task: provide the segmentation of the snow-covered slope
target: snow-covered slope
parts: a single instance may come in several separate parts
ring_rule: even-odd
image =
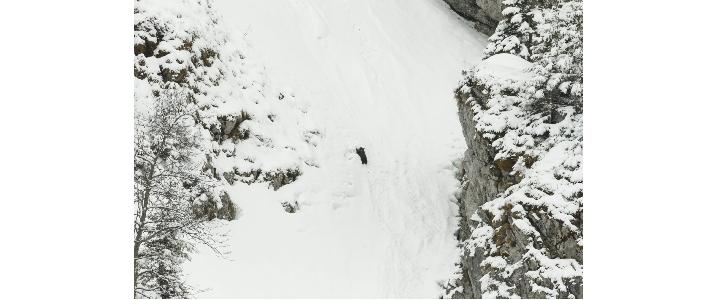
[[[458,209],[454,195],[459,187],[452,161],[459,158],[466,149],[452,91],[461,77],[460,70],[477,65],[487,41],[439,0],[370,1],[272,0],[236,1],[224,0],[213,3],[235,39],[246,39],[252,49],[268,67],[269,77],[308,102],[307,117],[313,120],[322,136],[313,153],[315,167],[305,167],[298,180],[275,191],[263,183],[248,185],[238,183],[227,189],[242,212],[238,219],[229,223],[231,261],[216,257],[208,250],[196,255],[186,267],[190,283],[210,290],[197,296],[211,298],[308,298],[366,298],[389,297],[436,298],[442,295],[441,283],[457,275],[460,251],[455,237]],[[354,152],[355,147],[365,147],[369,163],[363,166]],[[287,202],[299,209],[294,213],[285,213],[282,202]]]

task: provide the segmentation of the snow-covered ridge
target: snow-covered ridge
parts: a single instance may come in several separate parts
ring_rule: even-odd
[[[138,111],[146,110],[153,97],[165,89],[189,89],[190,101],[197,105],[197,116],[204,128],[208,164],[215,176],[231,184],[237,181],[249,183],[257,181],[269,181],[275,189],[296,179],[307,165],[314,165],[311,150],[318,143],[318,132],[310,119],[304,117],[309,106],[290,91],[279,88],[269,77],[249,45],[239,37],[230,37],[223,21],[214,8],[211,0],[183,0],[179,1],[143,0],[135,2],[134,14],[135,40],[135,106]]]

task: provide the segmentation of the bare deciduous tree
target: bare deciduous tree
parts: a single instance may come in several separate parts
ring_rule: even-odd
[[[224,246],[224,235],[215,233],[216,226],[222,226],[219,220],[210,221],[205,218],[199,218],[192,211],[193,204],[214,196],[214,191],[218,184],[217,180],[201,172],[203,163],[199,158],[200,139],[199,132],[185,91],[167,90],[154,99],[154,106],[150,113],[136,113],[135,120],[134,165],[134,197],[135,210],[134,233],[134,298],[186,298],[192,295],[192,288],[181,277],[181,263],[188,259],[196,243],[204,244],[222,256],[229,253],[221,250]]]

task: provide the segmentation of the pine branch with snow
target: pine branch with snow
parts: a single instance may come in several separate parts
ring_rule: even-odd
[[[545,1],[525,0],[504,0],[503,4],[505,7],[502,13],[505,17],[499,23],[494,33],[489,39],[489,43],[484,51],[486,58],[501,53],[509,53],[530,60],[532,56],[531,51],[532,39],[537,23],[532,16],[533,11],[540,5],[545,5]]]

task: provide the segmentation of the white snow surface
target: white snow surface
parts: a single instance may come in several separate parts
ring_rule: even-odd
[[[197,287],[211,289],[196,296],[202,298],[438,298],[444,293],[439,284],[457,278],[460,251],[453,233],[457,230],[458,208],[454,194],[459,190],[453,162],[463,155],[466,147],[457,116],[453,90],[461,78],[461,71],[480,63],[487,40],[463,21],[441,0],[366,1],[276,0],[221,0],[213,3],[233,39],[244,39],[267,67],[269,77],[284,89],[292,91],[308,103],[307,118],[312,119],[322,136],[312,154],[315,158],[314,166],[304,165],[297,181],[274,191],[266,183],[246,184],[238,183],[226,189],[241,211],[239,218],[228,223],[230,260],[222,259],[203,247],[185,266],[189,282]],[[365,147],[369,164],[362,165],[355,151],[355,147]],[[297,213],[285,213],[281,202],[297,203]]]
[[[533,64],[517,56],[505,53],[501,53],[492,56],[483,61],[478,66],[474,67],[475,71],[474,76],[479,77],[486,75],[492,75],[503,79],[520,80],[527,80],[531,78],[531,75],[525,71],[529,69],[533,66]]]

